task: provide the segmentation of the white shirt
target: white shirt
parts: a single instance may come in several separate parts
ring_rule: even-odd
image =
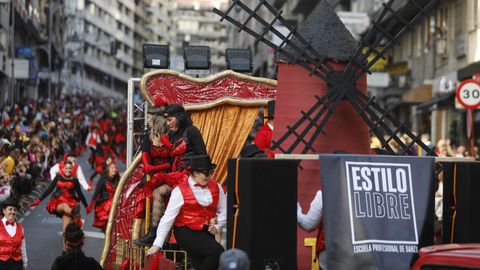
[[[81,166],[79,165],[77,169],[76,176],[80,184],[84,190],[88,191],[88,185],[82,170]],[[52,181],[58,173],[60,169],[59,167],[59,163],[56,163],[50,170],[50,176]]]
[[[303,214],[300,204],[297,203],[297,220],[300,226],[306,231],[310,232],[318,228],[323,215],[322,190],[319,190],[310,205],[310,209],[306,215]]]
[[[15,221],[13,226],[8,225],[7,227],[6,223],[7,219],[4,217],[3,219],[2,217],[3,226],[5,226],[7,232],[12,238],[15,234],[17,229],[17,224]],[[21,248],[22,257],[23,265],[24,268],[27,268],[28,259],[27,258],[26,247],[25,236],[22,241]],[[22,232],[24,236],[24,232],[22,230]]]
[[[173,189],[165,212],[161,220],[157,229],[157,235],[153,245],[161,248],[162,247],[171,227],[184,204],[184,199],[179,187]],[[195,186],[196,182],[189,176],[188,183],[196,199],[201,206],[205,207],[211,204],[213,200],[210,190],[211,189]],[[219,192],[219,199],[217,207],[217,223],[215,226],[218,231],[226,224],[226,195],[223,191],[223,189],[220,184],[218,184]]]

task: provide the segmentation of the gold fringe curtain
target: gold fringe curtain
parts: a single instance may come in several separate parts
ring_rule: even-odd
[[[195,126],[199,128],[206,144],[207,151],[211,158],[213,163],[217,164],[217,169],[212,177],[222,184],[226,179],[228,169],[227,164],[228,158],[238,157],[259,112],[260,107],[243,107],[227,104],[205,110],[191,111],[191,117]]]

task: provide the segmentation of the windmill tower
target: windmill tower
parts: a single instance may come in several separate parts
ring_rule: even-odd
[[[421,147],[429,156],[435,156],[434,152],[424,144],[404,124],[397,121],[390,112],[375,102],[375,98],[367,95],[366,75],[374,64],[386,54],[391,47],[398,43],[399,38],[417,22],[422,19],[439,0],[409,0],[408,12],[393,9],[394,0],[383,4],[383,8],[360,44],[356,45],[350,35],[336,15],[327,0],[321,0],[307,20],[296,28],[289,27],[290,33],[285,36],[273,26],[277,23],[288,25],[280,12],[265,0],[261,0],[255,7],[251,8],[239,0],[235,0],[225,12],[215,9],[214,12],[230,23],[272,48],[277,53],[279,62],[275,127],[273,135],[273,149],[276,153],[301,154],[331,153],[336,150],[360,154],[369,154],[369,133],[377,136],[386,150],[392,154],[401,155],[408,153],[415,147]],[[319,186],[318,161],[307,162],[303,161],[299,172],[298,199],[305,208],[310,202]],[[304,246],[303,238],[307,235],[299,229],[297,243],[297,261],[298,269],[308,269],[310,254]],[[277,46],[267,38],[267,34],[275,36],[283,42]],[[239,21],[235,17],[240,11],[249,14]],[[253,25],[261,25],[265,30],[261,32],[255,31]],[[268,13],[274,18],[268,21],[260,14]],[[390,146],[390,142],[398,143],[399,149],[395,150]],[[407,142],[401,139],[407,137]]]

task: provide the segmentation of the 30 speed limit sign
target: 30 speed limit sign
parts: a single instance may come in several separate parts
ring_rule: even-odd
[[[480,105],[480,83],[475,80],[470,79],[470,80],[463,81],[456,90],[456,97],[460,104],[466,109],[475,109],[479,107]]]

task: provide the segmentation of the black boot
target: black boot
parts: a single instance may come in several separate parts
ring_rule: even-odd
[[[151,246],[153,243],[156,237],[156,235],[157,227],[155,227],[151,226],[148,233],[143,237],[135,240],[134,242],[136,245],[143,246]]]

